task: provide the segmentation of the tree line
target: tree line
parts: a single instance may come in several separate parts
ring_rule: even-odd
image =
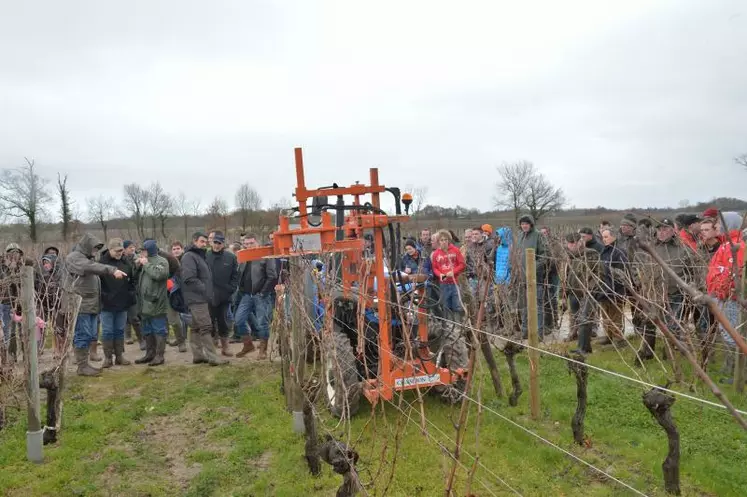
[[[123,186],[121,199],[103,195],[85,198],[85,221],[100,226],[106,241],[111,224],[123,219],[129,220],[140,238],[161,236],[168,239],[167,221],[179,218],[186,240],[189,235],[189,219],[205,216],[212,227],[221,228],[227,233],[230,224],[238,224],[243,230],[272,222],[268,217],[290,206],[290,201],[281,200],[264,209],[263,199],[255,188],[244,182],[235,191],[233,209],[224,197],[216,196],[208,205],[203,207],[200,199],[187,197],[183,191],[173,194],[166,191],[159,181],[146,185],[130,183]],[[0,176],[0,220],[26,223],[29,239],[35,243],[39,240],[40,226],[51,220],[59,226],[62,241],[68,241],[74,232],[74,225],[80,222],[69,187],[67,175],[58,174],[55,185],[39,174],[34,161],[26,158],[24,164],[17,168],[3,170]]]

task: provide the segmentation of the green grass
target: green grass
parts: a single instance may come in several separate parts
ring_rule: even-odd
[[[14,422],[0,434],[0,496],[265,496],[333,495],[341,480],[326,464],[320,477],[309,476],[303,457],[303,439],[292,432],[290,415],[285,411],[276,367],[240,361],[227,368],[168,367],[155,370],[134,367],[107,373],[96,379],[73,379],[66,394],[64,430],[56,447],[45,447],[45,462],[39,466],[25,461],[25,424],[20,412],[10,411]],[[484,404],[608,472],[648,495],[664,495],[661,468],[666,451],[666,437],[640,401],[643,388],[600,373],[590,373],[586,431],[591,447],[574,447],[569,423],[575,408],[575,382],[561,359],[544,358],[541,363],[542,420],[535,422],[530,419],[526,392],[515,409],[494,396],[489,382],[482,372],[478,383]],[[470,468],[475,453],[492,474],[478,467],[471,491],[474,495],[511,495],[495,476],[501,477],[523,495],[578,495],[601,496],[631,495],[630,491],[606,479],[485,410],[481,413],[478,447],[475,426],[477,415],[474,405],[470,412],[462,462]],[[345,440],[349,432],[361,457],[359,472],[364,483],[374,482],[368,494],[379,496],[389,480],[397,439],[399,448],[388,496],[442,495],[450,460],[435,441],[421,433],[418,400],[412,392],[372,410],[366,403],[348,428],[326,417],[319,434],[330,432]],[[747,437],[725,411],[678,398],[672,410],[681,435],[681,478],[684,495],[743,495],[747,484]],[[451,450],[459,406],[447,406],[431,395],[424,398],[427,419],[443,431],[427,424],[429,435]],[[613,351],[593,355],[592,363],[631,375]],[[466,495],[466,470],[458,470],[457,495]],[[516,359],[525,389],[528,372],[526,355]],[[505,387],[510,386],[504,360],[499,357]],[[745,401],[730,390],[726,393],[742,409]],[[695,395],[712,399],[701,387]],[[398,414],[398,406],[411,416],[409,420]]]

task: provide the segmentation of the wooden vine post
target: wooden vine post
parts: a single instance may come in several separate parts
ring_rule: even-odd
[[[526,250],[527,306],[528,340],[530,347],[528,352],[530,368],[530,403],[531,415],[534,420],[538,420],[540,416],[539,377],[539,353],[537,294],[536,262],[534,249],[530,248]]]
[[[515,362],[515,356],[522,351],[524,347],[513,342],[507,342],[503,350],[503,354],[505,355],[512,383],[512,391],[509,396],[508,400],[511,407],[516,407],[518,403],[518,399],[523,392],[519,376],[516,369]]]
[[[578,445],[584,446],[585,441],[584,432],[584,424],[587,402],[588,369],[585,364],[585,358],[583,354],[576,354],[571,358],[578,362],[568,361],[567,365],[570,372],[575,375],[577,387],[577,407],[571,422],[571,424],[574,440]]]
[[[291,257],[290,262],[291,286],[291,298],[300,300],[291,302],[291,343],[289,348],[291,353],[290,370],[290,388],[291,410],[293,418],[293,428],[295,433],[303,434],[305,430],[303,414],[305,396],[303,390],[305,370],[305,360],[306,342],[303,311],[305,307],[302,300],[303,290],[301,283],[303,273],[297,259]]]
[[[23,333],[19,333],[17,337],[19,343],[24,337],[26,341],[24,355],[28,413],[27,442],[27,457],[30,461],[38,463],[43,462],[43,430],[41,422],[40,396],[38,364],[38,348],[36,336],[36,319],[34,281],[34,268],[29,265],[24,265],[21,270],[21,300],[23,320]]]
[[[658,388],[654,388],[643,394],[643,402],[646,407],[665,431],[668,438],[668,453],[662,465],[666,493],[676,495],[680,495],[680,476],[679,472],[680,454],[680,436],[671,413],[671,408],[675,401],[674,397],[667,394]]]
[[[738,393],[744,393],[746,376],[745,368],[747,365],[747,355],[737,350],[737,354],[735,363],[734,380],[735,388]],[[743,302],[747,296],[747,263],[742,267],[741,288],[735,288],[735,291],[739,293]],[[739,311],[739,322],[744,324],[747,319],[747,311],[745,311],[744,307],[740,306]]]

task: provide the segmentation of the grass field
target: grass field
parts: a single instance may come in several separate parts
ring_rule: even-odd
[[[325,464],[321,478],[310,477],[303,459],[303,439],[292,432],[290,415],[285,412],[277,364],[235,361],[230,367],[215,368],[172,365],[155,370],[142,367],[121,368],[94,379],[73,379],[66,394],[64,431],[58,446],[45,448],[45,462],[39,466],[25,461],[25,420],[14,410],[12,424],[0,433],[0,496],[272,496],[333,495],[341,480]],[[574,447],[569,422],[575,408],[575,382],[561,359],[546,358],[541,364],[543,418],[539,423],[529,420],[528,394],[524,393],[515,409],[493,395],[483,371],[473,397],[480,395],[485,406],[543,436],[648,495],[664,495],[661,464],[666,452],[666,436],[641,403],[642,388],[611,376],[593,372],[589,376],[589,404],[585,428],[591,447]],[[373,418],[367,403],[348,428],[362,459],[358,467],[363,483],[374,481],[367,494],[380,496],[394,470],[387,496],[443,496],[444,477],[451,460],[438,443],[451,450],[458,407],[447,406],[431,395],[425,399],[429,437],[422,435],[416,395],[410,392],[400,401],[377,406]],[[477,410],[471,409],[465,449],[490,471],[478,467],[470,493],[477,495],[513,495],[499,480],[498,476],[522,495],[612,496],[633,494],[486,410],[480,415],[479,444],[476,439]],[[747,488],[747,437],[725,411],[679,398],[672,409],[682,441],[681,477],[684,495],[744,495]],[[595,354],[591,363],[632,375],[613,350]],[[345,440],[347,429],[328,419],[319,432],[331,431]],[[523,354],[516,360],[526,389],[527,358]],[[466,471],[460,468],[457,495],[466,495]],[[728,389],[731,398],[742,409],[747,403]],[[509,384],[505,363],[500,355],[504,386]],[[474,459],[463,454],[464,466],[471,467]],[[391,465],[398,444],[396,464]],[[711,399],[704,391],[695,394]]]

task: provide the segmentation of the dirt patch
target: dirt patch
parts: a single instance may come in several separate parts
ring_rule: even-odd
[[[266,451],[258,457],[250,461],[250,465],[254,468],[259,471],[267,471],[270,467],[272,460],[273,455],[271,451]]]

